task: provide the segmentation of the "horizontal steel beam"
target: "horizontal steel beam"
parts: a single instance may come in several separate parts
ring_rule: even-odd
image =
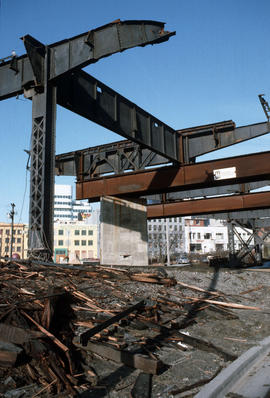
[[[133,173],[127,173],[122,175],[105,177],[88,181],[77,182],[76,187],[76,193],[77,199],[88,199],[92,201],[97,201],[100,197],[105,195],[114,196],[131,196],[136,197],[159,193],[205,188],[250,182],[263,181],[270,178],[270,152],[260,153],[205,162],[179,167],[166,167]],[[236,178],[221,180],[215,180],[214,175],[214,170],[228,168],[235,167],[236,173]]]
[[[94,176],[97,177],[110,173],[118,174],[130,170],[136,171],[144,169],[151,166],[162,165],[166,165],[172,161],[130,140],[124,140],[118,142],[84,149],[57,155],[56,159],[57,175],[76,175],[78,179],[88,180]],[[184,143],[181,147],[182,153],[180,157],[186,164],[193,163],[197,155],[198,156],[225,146],[225,136],[230,145],[263,135],[269,132],[269,127],[267,122],[235,128],[233,121],[225,121],[203,126],[196,126],[188,129],[178,130],[180,136],[180,140]],[[73,94],[68,94],[68,98],[70,98],[74,105],[69,105],[69,109],[87,117],[86,105],[79,109],[77,101],[72,100]],[[214,131],[220,136],[218,148],[213,135],[210,131]],[[82,175],[79,176],[78,164],[83,165]],[[61,98],[64,100],[65,96],[62,90]],[[81,96],[77,95],[78,100]],[[79,161],[80,157],[84,158]]]
[[[253,190],[261,188],[270,185],[270,180],[263,181],[253,182],[248,183],[238,184],[234,184],[222,186],[196,189],[177,192],[171,192],[163,194],[151,195],[143,197],[149,201],[160,202],[164,200],[167,201],[180,200],[188,198],[196,198],[212,196],[232,194],[248,193]]]
[[[56,156],[56,174],[60,176],[62,175],[69,176],[77,176],[77,180],[85,179],[87,180],[94,177],[98,177],[109,173],[113,173],[117,174],[122,173],[128,170],[137,171],[150,166],[155,166],[171,162],[168,159],[146,148],[129,140],[123,140],[114,143],[102,145],[85,149],[62,154]],[[79,169],[82,164],[82,170]]]
[[[71,38],[47,46],[51,58],[49,80],[55,79],[62,75],[75,69],[82,68],[92,63],[96,62],[100,59],[136,46],[144,46],[150,44],[160,43],[168,40],[176,32],[168,32],[164,31],[164,23],[153,21],[122,21],[118,20],[114,22],[89,31]],[[29,86],[42,84],[44,65],[44,50],[45,46],[29,35],[23,37],[28,56],[14,57],[10,60],[0,64],[0,100],[22,93],[24,88]]]
[[[182,130],[178,130],[182,138],[182,144],[184,155],[184,162],[189,163],[192,159],[210,152],[243,142],[250,139],[266,134],[270,132],[270,127],[269,123],[265,122],[263,123],[259,123],[233,128],[229,126],[220,127],[202,126],[198,126],[196,129],[192,128]]]
[[[70,75],[64,76],[58,83],[57,102],[64,107],[100,125],[153,151],[173,161],[180,162],[181,160],[180,155],[182,151],[180,147],[180,136],[178,132],[121,95],[90,75],[83,71],[76,71]]]
[[[212,213],[216,213],[228,211],[253,210],[256,209],[265,209],[270,208],[270,192],[263,192],[259,193],[254,193],[250,194],[226,196],[213,198],[193,200],[189,200],[178,202],[158,204],[147,206],[147,219],[173,217],[205,214]]]

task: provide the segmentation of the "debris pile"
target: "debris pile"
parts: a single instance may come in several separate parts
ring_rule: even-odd
[[[92,359],[96,356],[142,371],[131,391],[131,397],[141,396],[140,390],[148,391],[146,397],[150,397],[152,375],[163,373],[167,367],[159,357],[158,352],[164,346],[173,347],[178,350],[185,350],[189,346],[219,355],[226,361],[233,361],[236,357],[211,343],[181,332],[194,321],[194,317],[197,312],[210,308],[228,319],[238,317],[227,308],[260,310],[259,307],[230,302],[222,292],[205,290],[199,287],[178,282],[163,271],[157,271],[153,273],[137,272],[114,268],[59,265],[36,262],[9,262],[1,261],[0,266],[0,284],[1,292],[0,317],[0,397],[76,396],[99,388],[99,381]],[[187,290],[194,292],[193,296],[186,294]],[[148,288],[149,284],[157,287],[153,290]]]

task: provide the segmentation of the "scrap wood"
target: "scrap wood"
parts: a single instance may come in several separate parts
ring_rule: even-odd
[[[23,344],[34,338],[37,338],[44,337],[44,333],[36,331],[33,331],[29,329],[24,329],[10,325],[4,324],[5,323],[0,323],[0,332],[1,340],[3,341],[10,342],[16,344]]]
[[[70,356],[69,353],[69,348],[62,343],[59,339],[43,327],[36,322],[32,317],[22,310],[21,309],[21,313],[33,323],[35,324],[35,326],[49,338],[61,349],[63,350],[67,358],[69,364],[71,375],[73,372]]]
[[[260,285],[258,286],[245,291],[238,293],[241,295],[247,294],[252,292],[260,290],[265,287],[264,285]]]
[[[217,296],[220,296],[225,295],[224,293],[211,290],[207,290],[196,286],[195,285],[191,285],[181,282],[178,281],[177,284],[190,289],[193,290],[206,293],[209,294]]]
[[[262,311],[262,308],[258,307],[244,305],[235,303],[218,301],[209,299],[202,298],[198,298],[186,297],[192,300],[194,302],[206,302],[208,303],[217,305],[231,308],[236,309],[254,310],[258,311]]]
[[[131,279],[131,280],[141,282],[148,283],[152,283],[163,284],[168,286],[172,286],[176,285],[177,281],[173,278],[161,278],[157,275],[149,274],[150,275],[144,274],[133,274],[128,277]]]
[[[94,327],[81,335],[80,338],[81,344],[85,346],[86,345],[88,340],[97,333],[101,331],[111,325],[117,322],[131,313],[138,309],[143,307],[145,304],[144,300],[143,300],[116,315],[109,319]]]
[[[22,353],[23,349],[12,343],[3,341],[0,341],[0,366],[5,367],[13,367],[17,359],[18,355]]]
[[[140,373],[135,382],[130,394],[130,398],[150,398],[151,396],[152,375],[145,373]]]
[[[162,361],[153,359],[137,353],[133,353],[129,351],[116,349],[106,344],[102,344],[98,343],[88,342],[86,346],[82,345],[78,337],[76,337],[72,340],[74,345],[85,350],[90,351],[103,357],[111,360],[115,362],[123,364],[143,371],[150,374],[157,374],[163,369],[164,365]]]

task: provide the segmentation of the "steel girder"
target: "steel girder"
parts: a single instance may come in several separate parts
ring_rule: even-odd
[[[190,198],[198,198],[200,197],[205,198],[210,196],[214,196],[231,194],[235,194],[248,193],[253,190],[265,187],[270,185],[270,180],[266,181],[252,182],[251,183],[235,184],[206,188],[188,190],[177,192],[171,192],[163,194],[155,195],[149,195],[144,197],[148,202],[152,202],[156,203],[164,201],[172,201],[185,199]]]
[[[264,181],[270,178],[270,167],[269,169],[270,152],[266,152],[255,154],[242,156],[205,162],[179,167],[166,167],[133,173],[128,173],[116,176],[109,176],[101,178],[92,179],[88,181],[79,181],[76,185],[77,199],[88,199],[92,201],[98,201],[100,197],[105,195],[114,196],[138,197],[152,194],[195,189],[223,186],[231,184],[236,184],[245,183],[251,181]],[[214,175],[214,170],[227,168],[236,167],[236,178],[220,180],[215,180]]]
[[[136,145],[133,141],[127,140],[117,142],[57,155],[56,159],[57,171],[58,175],[76,175],[79,180],[86,180],[92,178],[93,176],[98,177],[108,173],[120,174],[128,170],[142,170],[150,166],[165,165],[171,162],[171,160],[152,151],[146,148],[142,145]],[[186,164],[194,163],[196,157],[212,151],[266,134],[270,131],[268,122],[261,123],[235,128],[233,121],[228,121],[202,126],[196,126],[188,129],[178,130],[180,137],[180,152],[180,159]],[[69,98],[74,105],[66,106],[69,109],[81,114],[83,116],[98,123],[94,116],[94,112],[90,107],[87,111],[87,100],[82,108],[78,106],[80,96],[72,94],[64,96],[62,91],[62,98]],[[103,124],[108,123],[107,128],[114,128],[109,126],[108,118],[104,118]],[[131,162],[124,160],[125,157],[135,160]],[[84,168],[79,171],[79,164]],[[90,112],[93,116],[93,119],[90,118]],[[58,103],[62,102],[59,98]],[[114,125],[117,133],[116,124]],[[76,97],[78,101],[74,101]],[[216,132],[214,136],[213,131]]]
[[[156,166],[161,164],[165,164],[170,162],[168,159],[142,146],[131,141],[125,140],[90,148],[80,151],[75,151],[59,155],[56,156],[56,175],[76,176],[78,180],[96,177],[110,173],[120,174],[128,170],[136,171],[141,170],[150,166]]]
[[[59,80],[58,85],[58,96],[57,102],[64,107],[124,137],[132,140],[173,161],[180,162],[181,158],[180,136],[178,132],[115,91],[90,75],[85,72],[80,70],[75,72],[70,75]]]
[[[239,195],[231,195],[227,196],[194,200],[189,200],[177,202],[148,205],[147,210],[147,218],[150,219],[157,218],[176,217],[192,215],[196,215],[214,213],[223,213],[227,211],[256,210],[255,209],[270,209],[270,192],[261,192],[259,193],[254,193]]]
[[[57,78],[62,75],[75,69],[79,69],[96,62],[100,59],[136,46],[144,46],[150,44],[160,43],[168,40],[176,32],[168,32],[164,31],[164,23],[153,21],[122,21],[118,20],[114,22],[89,31],[71,38],[60,41],[47,46],[47,51],[50,52],[50,69],[47,79],[50,81]],[[37,86],[44,84],[44,62],[45,46],[29,35],[23,37],[27,53],[27,55],[12,58],[8,61],[0,64],[0,100],[23,93],[24,89],[34,85]]]

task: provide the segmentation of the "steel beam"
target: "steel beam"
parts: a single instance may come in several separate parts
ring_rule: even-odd
[[[76,71],[68,76],[64,76],[58,83],[58,93],[57,102],[64,107],[120,135],[146,147],[173,161],[180,162],[181,158],[180,136],[178,132],[121,95],[90,75],[83,71]]]
[[[152,151],[141,145],[136,144],[130,140],[125,140],[117,142],[57,155],[56,159],[57,171],[57,175],[77,175],[77,178],[88,179],[101,176],[107,173],[119,174],[129,170],[141,170],[151,166],[161,165],[165,165],[171,162],[171,160]],[[262,123],[235,128],[232,121],[211,124],[206,126],[196,126],[189,129],[179,130],[180,139],[184,144],[179,146],[181,151],[180,158],[187,164],[194,163],[195,157],[225,146],[225,135],[229,146],[268,133],[269,131],[268,123]],[[67,85],[61,84],[60,87],[61,94],[58,94],[58,100],[62,105],[89,119],[90,110],[87,110],[87,100],[84,101],[85,105],[79,109],[78,105],[82,96],[74,94],[74,90],[69,88],[71,80],[67,79]],[[78,176],[79,171],[77,167],[79,164],[83,164],[82,177]],[[221,137],[217,142],[213,137],[212,130]],[[109,122],[103,120],[102,123],[108,123],[107,128],[115,128],[115,126],[109,126]],[[77,162],[80,157],[84,158],[81,162]],[[92,116],[94,121],[94,111],[91,112]],[[69,98],[68,102],[65,98]]]
[[[225,128],[212,127],[208,125],[204,126],[198,126],[196,129],[192,128],[182,130],[178,130],[182,138],[182,144],[184,156],[184,162],[187,163],[199,156],[203,155],[210,152],[230,146],[234,144],[243,142],[250,139],[269,133],[270,129],[269,123],[265,122],[266,123],[260,123],[234,128]]]
[[[100,197],[105,195],[114,196],[142,196],[159,193],[222,186],[230,184],[236,184],[249,182],[262,181],[266,180],[270,178],[270,152],[261,153],[229,158],[178,167],[166,167],[133,173],[129,173],[116,176],[109,176],[88,181],[81,181],[76,183],[76,193],[77,199],[88,199],[92,201],[98,201]],[[236,178],[225,180],[214,180],[214,170],[220,169],[234,167],[236,168]]]
[[[255,193],[242,195],[237,195],[195,200],[190,200],[178,202],[161,204],[149,205],[147,208],[147,219],[172,217],[176,217],[192,215],[196,215],[229,211],[251,210],[258,209],[265,209],[270,208],[270,192],[263,192],[259,193]]]
[[[148,200],[156,203],[158,202],[162,202],[165,196],[165,201],[181,200],[188,198],[196,198],[213,196],[222,195],[233,194],[248,193],[253,190],[261,188],[270,185],[270,180],[265,180],[267,181],[251,182],[252,183],[235,184],[206,188],[188,190],[177,192],[172,192],[163,194],[151,195],[143,197]]]
[[[168,32],[164,31],[164,23],[153,21],[122,21],[118,20],[114,22],[62,41],[54,43],[48,46],[51,56],[51,61],[48,81],[55,79],[62,75],[75,69],[79,69],[96,62],[100,59],[136,46],[144,46],[148,44],[154,44],[163,42],[168,40],[176,32]],[[38,86],[43,84],[43,77],[42,70],[44,66],[42,59],[44,54],[44,45],[29,35],[23,37],[28,54],[20,57],[14,57],[8,61],[0,64],[0,100],[14,96],[23,93],[24,88],[28,88],[33,85]]]
[[[44,90],[42,94],[35,94],[32,98],[32,126],[31,149],[30,188],[29,225],[28,246],[29,256],[49,260],[53,252],[53,209],[55,154],[55,132],[56,110],[56,88],[45,80],[48,75],[50,60],[49,56],[50,52],[45,52],[45,68],[44,73],[45,77]]]
[[[170,161],[166,158],[129,140],[124,140],[113,143],[102,145],[59,155],[56,156],[56,174],[59,176],[63,175],[68,176],[76,176],[78,180],[86,180],[104,175],[110,173],[118,174],[123,173],[128,170],[137,171],[149,167],[169,163]]]

